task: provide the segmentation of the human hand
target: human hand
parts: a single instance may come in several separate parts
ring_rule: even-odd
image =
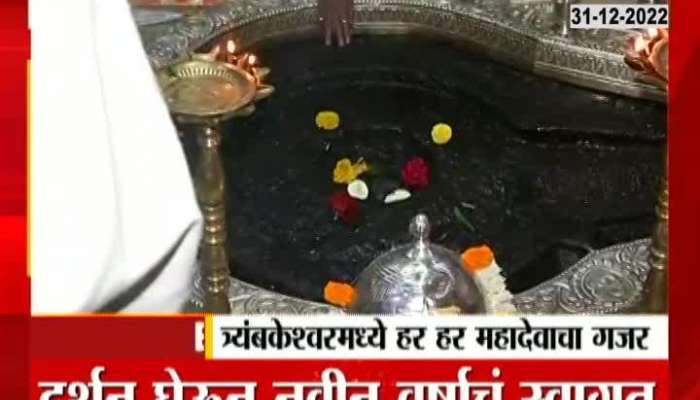
[[[351,33],[354,16],[354,7],[353,0],[318,0],[318,7],[319,19],[324,37],[325,44],[329,47],[332,43],[334,35],[339,46],[343,46],[350,43],[351,39]]]

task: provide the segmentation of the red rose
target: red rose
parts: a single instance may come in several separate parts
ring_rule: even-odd
[[[330,202],[333,209],[337,216],[342,219],[345,223],[353,225],[357,224],[359,222],[361,215],[361,210],[359,204],[356,200],[349,196],[347,192],[345,190],[336,192],[331,198]]]
[[[404,166],[402,170],[402,177],[405,184],[412,189],[421,189],[425,187],[429,184],[429,168],[426,162],[420,157],[412,157]]]

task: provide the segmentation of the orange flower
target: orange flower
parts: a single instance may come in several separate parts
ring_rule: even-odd
[[[351,285],[344,283],[332,281],[329,281],[324,288],[324,297],[327,302],[334,305],[345,308],[350,306],[354,303],[356,296],[355,289]]]
[[[486,268],[494,262],[494,252],[486,245],[472,247],[463,252],[461,257],[464,268],[473,273]]]

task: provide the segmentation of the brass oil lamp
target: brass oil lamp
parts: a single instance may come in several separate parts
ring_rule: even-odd
[[[668,239],[669,205],[668,166],[668,147],[664,150],[663,169],[656,208],[657,221],[653,232],[649,258],[650,270],[646,280],[641,304],[639,308],[639,312],[652,313],[666,313],[668,309],[668,252],[669,244]],[[668,86],[668,52],[669,32],[665,29],[650,29],[645,32],[629,38],[625,54],[625,63],[639,73],[639,78],[666,91]]]
[[[219,149],[221,140],[220,123],[233,117],[250,115],[255,109],[255,102],[271,95],[275,91],[273,87],[262,83],[270,69],[255,66],[257,60],[251,55],[246,55],[245,59],[236,64],[218,60],[219,50],[218,45],[211,53],[192,55],[189,60],[165,69],[158,74],[162,92],[176,123],[180,126],[185,124],[195,126],[199,154],[193,173],[193,178],[199,205],[204,218],[204,230],[199,254],[200,276],[195,285],[195,297],[201,297],[203,311],[217,313],[230,313],[231,309],[228,294],[230,284],[229,275],[228,256],[226,247],[227,233],[226,223],[224,171]]]

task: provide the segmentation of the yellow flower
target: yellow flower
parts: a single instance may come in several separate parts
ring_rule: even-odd
[[[349,183],[356,179],[361,174],[369,170],[367,163],[361,158],[354,164],[347,157],[338,161],[333,172],[333,180],[337,183]]]
[[[346,158],[338,161],[334,170],[333,174],[333,178],[334,182],[339,183],[348,183],[355,179],[357,175],[350,160]]]
[[[318,128],[325,130],[333,130],[339,127],[340,119],[338,113],[331,111],[320,111],[316,116],[315,121]]]
[[[432,139],[435,143],[440,145],[445,144],[451,140],[452,134],[452,128],[447,124],[443,123],[439,123],[432,127],[431,133]]]
[[[355,172],[358,176],[365,172],[369,170],[369,167],[362,157],[354,164],[353,163],[353,168]]]

